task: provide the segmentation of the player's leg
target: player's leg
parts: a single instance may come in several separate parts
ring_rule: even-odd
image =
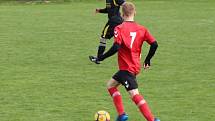
[[[99,43],[97,54],[97,57],[96,57],[94,56],[89,56],[90,61],[91,61],[97,64],[101,64],[99,63],[101,62],[97,61],[97,58],[98,57],[104,53],[106,46],[106,44],[107,40],[111,38],[110,33],[111,27],[110,29],[110,24],[111,23],[107,22],[102,32]]]
[[[98,57],[104,53],[106,46],[106,41],[110,39],[114,36],[114,28],[122,22],[120,21],[117,23],[111,22],[113,21],[108,21],[103,30],[102,33],[100,40],[100,43],[98,49],[97,57]]]
[[[118,116],[116,120],[117,121],[124,121],[128,120],[128,115],[125,113],[124,108],[122,102],[122,98],[118,90],[116,90],[117,85],[118,86],[123,82],[120,82],[124,79],[120,78],[124,76],[122,75],[125,74],[121,71],[119,71],[111,78],[114,78],[110,80],[107,85],[108,88],[111,95],[111,90],[115,90],[114,92],[117,92],[111,96],[114,97],[116,95],[118,95],[118,99],[120,103],[118,103],[118,107],[117,112],[118,112]],[[116,109],[117,107],[115,103]]]
[[[107,83],[107,88],[109,93],[113,100],[115,108],[116,108],[118,115],[120,115],[124,114],[124,108],[121,95],[117,88],[120,84],[121,83],[119,83],[115,80],[114,79],[110,79]]]
[[[98,50],[97,57],[98,57],[104,53],[106,46],[106,41],[107,39],[111,39],[114,35],[114,29],[117,25],[121,24],[123,20],[122,19],[121,17],[116,17],[118,16],[115,17],[108,21],[103,30],[102,33],[100,41],[100,44]]]
[[[124,80],[121,81],[122,85],[124,85],[124,86],[128,92],[131,97],[133,101],[138,107],[140,111],[147,120],[148,121],[158,121],[160,120],[156,120],[151,112],[149,107],[148,106],[146,102],[141,94],[139,94],[137,81],[136,80],[136,76],[131,73],[127,71],[123,71],[122,77],[120,77]]]
[[[97,56],[98,57],[104,53],[106,46],[106,44],[107,40],[112,38],[112,36],[110,36],[110,33],[111,27],[109,22],[107,22],[102,32],[102,34],[100,38],[100,41],[98,49]]]
[[[97,57],[98,57],[104,53],[106,46],[107,39],[102,37],[100,37],[100,42],[98,48]]]
[[[141,94],[140,95],[138,89],[133,89],[128,91],[133,101],[138,107],[140,111],[147,120],[148,121],[155,121],[155,119],[152,113],[151,112],[151,111],[146,101]]]
[[[106,46],[106,41],[110,39],[114,36],[114,28],[118,25],[122,23],[122,20],[121,19],[117,19],[114,21],[110,21],[110,19],[104,28],[101,36],[100,43],[98,50],[97,57],[98,57],[104,53]]]

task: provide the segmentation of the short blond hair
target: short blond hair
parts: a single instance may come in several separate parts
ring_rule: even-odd
[[[125,2],[122,6],[122,11],[123,15],[128,17],[134,15],[136,11],[135,9],[135,5],[131,2]]]

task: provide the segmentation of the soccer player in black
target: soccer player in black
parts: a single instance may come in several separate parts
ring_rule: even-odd
[[[125,0],[106,0],[106,7],[103,9],[98,9],[97,7],[96,12],[97,13],[107,13],[108,15],[108,21],[105,26],[102,32],[100,39],[100,43],[98,48],[97,57],[91,56],[89,56],[90,61],[91,61],[97,64],[101,64],[100,63],[97,59],[99,56],[103,55],[104,52],[106,47],[106,42],[107,40],[112,38],[114,35],[114,28],[118,25],[122,23],[123,21],[122,17],[120,15],[120,6],[124,4],[125,2]]]

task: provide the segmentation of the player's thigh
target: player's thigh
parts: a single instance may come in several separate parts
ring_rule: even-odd
[[[137,80],[136,81],[136,76],[129,72],[127,71],[121,70],[117,72],[112,78],[114,79],[125,87],[126,90],[129,91],[135,89],[139,88],[138,87]]]
[[[102,32],[102,33],[101,37],[107,39],[111,39],[114,35],[114,28],[118,25],[120,24],[116,23],[115,23],[108,21],[105,26]]]
[[[115,27],[119,25],[119,23],[115,23],[109,22],[109,26],[110,24],[108,31],[107,31],[109,39],[110,37],[111,39],[114,35],[114,31]]]
[[[101,37],[107,39],[109,39],[113,37],[112,35],[111,37],[111,32],[112,28],[110,27],[112,27],[108,21],[102,31]]]
[[[113,87],[117,87],[121,84],[114,79],[111,79],[107,81],[107,87],[108,89]]]

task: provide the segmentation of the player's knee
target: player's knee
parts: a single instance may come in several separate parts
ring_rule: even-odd
[[[106,38],[102,38],[101,36],[100,41],[100,45],[98,46],[106,46],[106,43],[107,39]]]
[[[109,81],[111,80],[107,81],[107,85],[106,85],[108,89],[114,87],[111,81]]]
[[[116,87],[120,84],[118,82],[113,79],[112,79],[108,81],[107,80],[107,85],[106,85],[108,89],[114,87]]]
[[[139,93],[138,89],[131,89],[133,90],[129,90],[128,92],[131,98],[132,98],[136,95],[139,95]]]

